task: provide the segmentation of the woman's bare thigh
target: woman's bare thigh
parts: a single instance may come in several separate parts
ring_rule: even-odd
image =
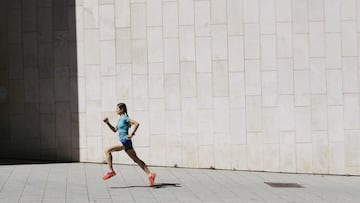
[[[121,142],[119,141],[117,142],[111,146],[106,149],[106,151],[112,153],[110,152],[120,151],[124,149],[125,149],[125,148]]]

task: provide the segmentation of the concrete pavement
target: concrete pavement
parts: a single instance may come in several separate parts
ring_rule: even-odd
[[[336,176],[256,172],[201,169],[170,168],[162,167],[150,167],[157,175],[154,187],[149,187],[147,176],[137,165],[114,165],[117,175],[106,181],[101,179],[107,170],[106,164],[84,163],[61,163],[29,164],[12,164],[0,165],[0,203],[21,202],[72,202],[76,203],[87,202],[122,202],[126,203],[133,202],[210,202],[270,202],[277,203],[294,202],[298,203],[307,202],[321,203],[338,202],[360,202],[360,176]],[[282,188],[272,187],[264,182],[283,183],[297,183],[303,188]]]

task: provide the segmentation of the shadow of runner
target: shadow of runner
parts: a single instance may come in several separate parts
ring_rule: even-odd
[[[181,185],[177,183],[157,183],[159,184],[154,184],[152,187],[158,189],[160,188],[173,187],[181,187]],[[152,188],[150,187],[152,186],[122,186],[118,187],[109,187],[112,189],[118,189],[133,188]]]

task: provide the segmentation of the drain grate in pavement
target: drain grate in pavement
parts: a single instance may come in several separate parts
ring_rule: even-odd
[[[283,183],[267,182],[263,182],[265,183],[271,186],[271,187],[282,188],[303,188],[303,186],[302,186],[297,183]]]

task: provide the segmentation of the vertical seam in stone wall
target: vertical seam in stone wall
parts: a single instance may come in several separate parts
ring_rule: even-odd
[[[179,19],[180,17],[179,2],[178,0],[176,4],[177,8],[177,17],[178,35],[177,39],[178,43],[178,53],[179,61],[178,59],[179,67],[178,77],[180,101],[179,104],[179,113],[180,119],[179,117],[180,133],[180,139],[183,147],[183,127],[182,129],[183,123],[183,113],[182,115],[183,109],[183,104],[182,85],[181,78],[182,68],[181,64],[182,64],[181,56],[181,52],[180,45],[181,47],[180,38],[180,21]],[[180,158],[182,162],[183,159],[183,151],[181,147],[181,153]],[[178,165],[181,163],[175,163]],[[167,155],[169,153],[166,153],[166,157]],[[168,162],[168,160],[165,161]],[[169,165],[168,163],[167,165]],[[167,160],[167,157],[166,158]]]
[[[242,73],[243,71],[243,76],[244,98],[244,113],[245,121],[244,125],[245,131],[245,137],[246,155],[246,169],[249,169],[249,162],[248,137],[247,121],[246,117],[247,113],[246,102],[247,98],[246,91],[246,71],[245,48],[245,43],[244,22],[244,4],[242,0],[241,4],[241,8],[242,20],[241,24],[242,28],[242,42],[243,56],[242,56],[244,60],[243,61],[243,68]]]
[[[41,127],[41,104],[41,99],[40,94],[41,96],[40,85],[41,85],[40,80],[40,75],[39,52],[40,48],[39,33],[39,17],[38,19],[39,11],[39,6],[36,1],[35,5],[36,9],[35,15],[36,17],[36,28],[37,46],[36,44],[37,50],[36,54],[37,60],[37,72],[38,82],[38,86],[39,96],[38,94],[39,99],[38,104],[39,110],[38,115],[39,113],[39,124],[38,122],[39,130],[39,138],[40,146],[42,146],[42,142]],[[42,147],[40,147],[39,151],[40,153],[39,158],[42,159]]]
[[[261,18],[260,14],[261,10],[261,2],[258,1],[258,23],[257,21],[258,31],[259,49],[259,59],[258,57],[259,63],[259,79],[260,85],[259,83],[260,89],[260,96],[259,94],[260,99],[261,117],[261,129],[262,145],[262,155],[261,159],[262,165],[262,170],[264,170],[265,166],[264,161],[265,163],[265,158],[264,154],[265,150],[264,151],[265,146],[264,137],[264,110],[262,90],[262,81],[263,83],[262,77],[263,73],[262,68],[262,53],[261,44],[262,46],[261,39],[262,34],[261,31]]]
[[[100,52],[98,52],[99,56],[98,57],[98,64],[96,64],[100,76],[99,80],[100,86],[100,100],[98,101],[100,104],[100,116],[102,116],[103,110],[102,106],[103,102],[102,94],[103,90],[103,86],[102,81],[103,77],[102,76],[102,71],[101,64],[102,66],[101,59],[101,41],[102,43],[101,36],[101,15],[100,17],[101,5],[100,0],[98,0],[97,3],[97,20],[98,24],[96,28],[95,29],[98,33],[97,40],[99,45],[98,49],[100,49]],[[104,148],[104,141],[103,128],[104,127],[100,126],[100,131],[102,134],[98,136],[101,138],[100,144],[101,143],[100,147],[102,152]],[[96,99],[92,101],[96,102]],[[103,160],[103,156],[102,154],[102,158]],[[92,65],[94,65],[93,63]]]
[[[114,2],[109,5],[112,5],[113,7],[113,19],[114,37],[114,42],[113,40],[114,45],[115,67],[114,66],[115,82],[115,87],[114,89],[116,90],[115,95],[116,100],[118,100],[118,89],[117,91],[118,83],[118,70],[117,53],[117,33],[118,29],[116,25],[116,4],[115,0]],[[119,157],[118,155],[117,160],[114,161],[120,163]],[[102,136],[104,136],[103,130],[103,126],[102,129]],[[117,103],[117,101],[114,102]]]
[[[214,82],[213,77],[214,79],[213,62],[213,25],[211,19],[212,21],[211,2],[213,1],[209,0],[208,3],[209,3],[208,6],[210,17],[210,30],[209,37],[205,36],[203,37],[205,38],[209,38],[210,40],[210,66],[211,82],[211,90],[212,88],[211,95],[211,116],[212,116],[211,120],[213,125],[214,125]],[[212,136],[213,140],[211,145],[210,143],[210,145],[213,151],[215,151],[215,136],[214,127],[212,130]],[[214,153],[213,152],[211,160],[212,162],[212,167],[215,167],[216,162],[216,158]],[[199,159],[198,161],[198,166],[199,164]]]
[[[20,25],[21,40],[20,45],[21,43],[21,65],[22,75],[21,79],[23,83],[23,93],[22,91],[23,99],[23,104],[24,110],[22,113],[24,123],[25,121],[25,107],[26,109],[25,100],[25,74],[24,65],[25,67],[24,60],[24,37],[23,32],[24,34],[23,23],[23,18],[24,20],[23,11],[23,1],[22,1],[18,3],[20,4],[20,9],[18,8],[16,8],[16,10],[20,10],[20,19],[21,27]],[[17,77],[15,80],[19,80]],[[14,141],[13,138],[12,141]]]
[[[73,8],[68,2],[66,8],[68,10],[67,15],[67,21],[68,19],[67,26],[67,53],[68,60],[68,76],[69,82],[68,97],[69,97],[67,102],[69,103],[70,111],[69,109],[70,137],[70,141],[71,145],[70,150],[71,148],[70,156],[72,161],[73,159],[74,149],[73,142],[74,144],[73,134],[72,111],[72,99],[73,101],[72,95],[71,84],[72,82],[73,72],[72,72],[74,68],[71,59],[71,51],[72,47],[70,37],[73,36],[71,28],[73,22],[69,22],[73,20],[68,16],[72,14],[69,12],[71,8],[75,9],[75,5]],[[76,11],[75,11],[74,12],[73,17],[76,18]],[[75,29],[75,33],[76,31],[76,24],[73,29]],[[76,37],[76,32],[74,36]]]
[[[343,21],[344,23],[343,17],[342,6],[343,1],[339,1],[340,6],[339,10],[340,14],[340,37],[341,61],[341,67],[339,67],[341,72],[340,71],[341,77],[341,86],[342,104],[340,105],[342,108],[342,122],[344,122],[344,100],[345,96],[344,89],[344,83],[343,70],[344,72],[343,64],[344,66],[343,60],[345,56],[344,57],[343,50],[343,39],[342,41],[343,33]],[[345,150],[346,152],[345,145],[346,136],[345,131],[345,125],[343,125],[343,127],[342,131],[344,140],[341,142],[340,142],[343,147],[344,156],[343,159],[344,160],[343,167],[344,167],[342,173],[345,173],[346,175],[346,167],[347,169],[346,160],[346,155]]]
[[[54,105],[54,134],[55,150],[57,150],[57,133],[56,129],[57,123],[56,115],[57,109],[56,92],[55,79],[55,64],[54,59],[55,61],[54,50],[55,49],[54,42],[55,29],[54,26],[54,7],[53,1],[51,5],[52,7],[51,12],[52,20],[51,18],[52,30],[51,36],[52,42],[51,40],[52,46],[52,60],[51,64],[53,69],[53,74],[51,75],[52,79],[52,83],[54,92],[54,101],[53,99]],[[59,153],[55,152],[56,160],[58,160],[58,154]]]
[[[307,20],[307,27],[308,31],[307,35],[308,39],[308,50],[307,50],[309,54],[308,56],[308,60],[309,80],[309,84],[310,108],[310,131],[311,143],[313,147],[313,145],[314,138],[313,135],[313,124],[312,107],[313,107],[312,90],[311,69],[311,63],[312,59],[311,52],[310,40],[311,38],[310,34],[311,26],[311,20],[309,15],[310,11],[310,7],[308,1],[307,2],[306,8],[307,10],[307,16],[306,14]],[[313,148],[312,146],[312,161],[311,159],[312,166],[312,170],[314,170],[314,165]]]
[[[82,25],[84,26],[80,29],[84,30],[82,31],[83,35],[82,38],[83,44],[81,52],[83,53],[83,76],[84,90],[83,88],[84,94],[84,106],[84,110],[83,114],[84,118],[83,117],[85,135],[82,135],[86,138],[84,140],[85,142],[86,156],[85,160],[89,162],[88,151],[89,153],[88,136],[86,136],[88,131],[87,128],[88,123],[87,120],[87,114],[88,116],[87,109],[88,104],[87,100],[87,96],[88,98],[86,87],[87,87],[86,82],[87,69],[87,65],[85,57],[85,31],[86,33],[84,14],[84,4],[81,5],[82,9],[81,15],[82,21]],[[80,134],[79,139],[80,141],[81,139],[80,140],[81,135]],[[80,153],[81,155],[81,151],[80,149]]]
[[[277,110],[279,113],[277,119],[278,119],[279,127],[279,165],[279,171],[283,171],[282,168],[281,161],[282,163],[281,156],[281,139],[280,120],[280,116],[279,93],[279,75],[278,64],[279,66],[278,59],[278,43],[277,30],[278,26],[277,15],[277,6],[276,8],[277,3],[276,0],[274,0],[274,18],[275,34],[274,32],[275,40],[275,47],[276,45],[275,52],[276,52],[275,56],[276,64],[276,75],[277,79],[276,83],[277,91]]]
[[[163,67],[164,63],[163,62],[163,58],[162,58],[161,62],[157,61],[153,62],[149,62],[149,51],[150,53],[149,46],[149,37],[148,39],[149,28],[161,28],[162,39],[161,39],[163,42],[163,18],[161,18],[162,24],[161,22],[161,26],[155,24],[150,26],[148,24],[148,15],[147,10],[148,12],[148,5],[146,1],[145,3],[145,9],[146,15],[145,13],[146,21],[146,26],[145,24],[146,30],[145,36],[146,42],[146,56],[147,76],[146,74],[147,80],[147,99],[148,101],[147,106],[145,111],[147,112],[146,122],[148,122],[148,137],[149,137],[147,145],[145,148],[148,148],[149,154],[149,161],[150,165],[153,165],[152,160],[152,145],[151,147],[153,133],[151,131],[151,117],[150,112],[151,114],[150,107],[151,109],[150,104],[152,99],[153,99],[150,95],[150,89],[151,87],[150,82],[151,84],[150,78],[151,72],[150,68],[150,64],[159,63],[162,65],[162,70],[164,69]],[[163,88],[163,98],[162,98],[164,106],[165,106],[165,101],[164,96],[165,98],[165,92]],[[163,7],[161,1],[161,9],[160,7],[161,13],[161,17],[162,15]],[[164,43],[162,43],[162,51],[164,48]],[[163,77],[163,82],[164,80],[164,75]],[[164,57],[163,53],[162,57]],[[166,154],[165,152],[165,156],[166,158]],[[157,96],[156,99],[158,99]]]
[[[306,2],[306,13],[307,33],[305,33],[307,38],[307,48],[308,56],[306,60],[308,61],[308,68],[304,67],[307,72],[309,80],[308,83],[309,91],[308,89],[309,95],[309,104],[308,106],[310,115],[310,128],[309,130],[311,143],[307,143],[310,144],[311,144],[311,171],[314,171],[314,166],[313,147],[313,139],[314,141],[312,129],[313,118],[311,108],[312,110],[312,102],[311,83],[311,61],[310,42],[310,23],[311,21],[309,19],[309,4],[307,0]]]
[[[294,129],[291,130],[294,132],[295,138],[294,143],[295,141],[295,172],[298,172],[298,160],[297,156],[298,150],[297,136],[296,129],[296,110],[295,91],[295,80],[294,61],[294,33],[293,10],[294,10],[293,6],[293,2],[291,0],[290,4],[291,20],[290,19],[291,27],[291,50],[292,52],[291,59],[292,78],[293,76],[292,84],[292,92],[290,95],[292,96],[293,104],[292,108],[294,109],[294,113],[292,116],[294,120]]]
[[[277,36],[277,23],[276,4],[276,0],[272,1],[274,2],[273,7],[274,5],[274,26],[275,34],[274,32],[275,42],[275,60],[276,84],[276,88],[277,100],[277,104],[276,109],[278,113],[277,115],[278,129],[278,140],[279,148],[278,146],[279,151],[278,152],[279,160],[278,167],[278,171],[282,171],[281,168],[281,138],[280,123],[280,119],[279,114],[280,116],[279,105],[279,82],[278,65],[279,65],[278,60],[277,53],[278,49]]]
[[[130,99],[129,103],[131,103],[132,108],[135,113],[134,103],[134,99],[133,97],[134,93],[133,80],[134,82],[133,69],[133,52],[132,54],[133,49],[133,45],[132,30],[132,9],[130,0],[128,0],[129,10],[129,19],[130,17],[129,24],[129,29],[130,35],[129,39],[130,43],[130,64],[129,62],[130,67],[131,87],[131,95],[129,99]]]
[[[326,29],[326,12],[325,7],[326,3],[324,2],[327,0],[322,0],[323,7],[324,9],[323,13],[324,31],[324,54],[323,58],[324,62],[325,70],[324,69],[325,75],[325,87],[326,105],[326,122],[327,130],[326,128],[327,148],[327,152],[329,155],[329,148],[330,146],[328,128],[328,109],[329,111],[328,105],[329,107],[327,98],[328,96],[328,91],[327,86],[328,88],[327,74],[328,70],[327,65],[327,52]],[[330,157],[328,155],[327,160],[327,173],[331,172],[330,171],[330,166],[329,161]]]
[[[195,80],[196,88],[195,87],[196,92],[195,96],[196,102],[196,111],[198,111],[198,80],[197,63],[198,65],[197,58],[197,48],[196,44],[197,40],[196,33],[196,8],[195,1],[192,1],[194,14],[193,15],[193,23],[194,33],[193,31],[194,37],[194,55],[195,53],[194,60],[195,60],[194,63]],[[196,154],[196,161],[197,161],[196,165],[199,166],[200,158],[199,154],[199,150],[198,150]],[[199,149],[199,132],[197,130],[196,136],[196,140],[198,149]],[[182,162],[184,166],[184,152],[182,152]],[[182,150],[184,150],[184,140],[182,140],[182,145],[183,143]],[[197,122],[196,120],[197,124],[199,120],[199,117],[197,117]]]
[[[227,69],[227,93],[227,100],[228,114],[227,116],[228,120],[228,124],[227,135],[228,142],[230,149],[229,156],[230,154],[230,164],[229,162],[230,168],[235,168],[233,163],[233,153],[232,155],[233,147],[234,146],[231,142],[231,133],[230,129],[231,127],[230,125],[231,121],[230,110],[231,112],[230,101],[230,73],[229,54],[229,40],[228,21],[228,17],[227,19],[228,13],[228,1],[225,1],[225,13],[226,19],[225,17],[226,36],[226,45],[227,57],[226,61]]]

